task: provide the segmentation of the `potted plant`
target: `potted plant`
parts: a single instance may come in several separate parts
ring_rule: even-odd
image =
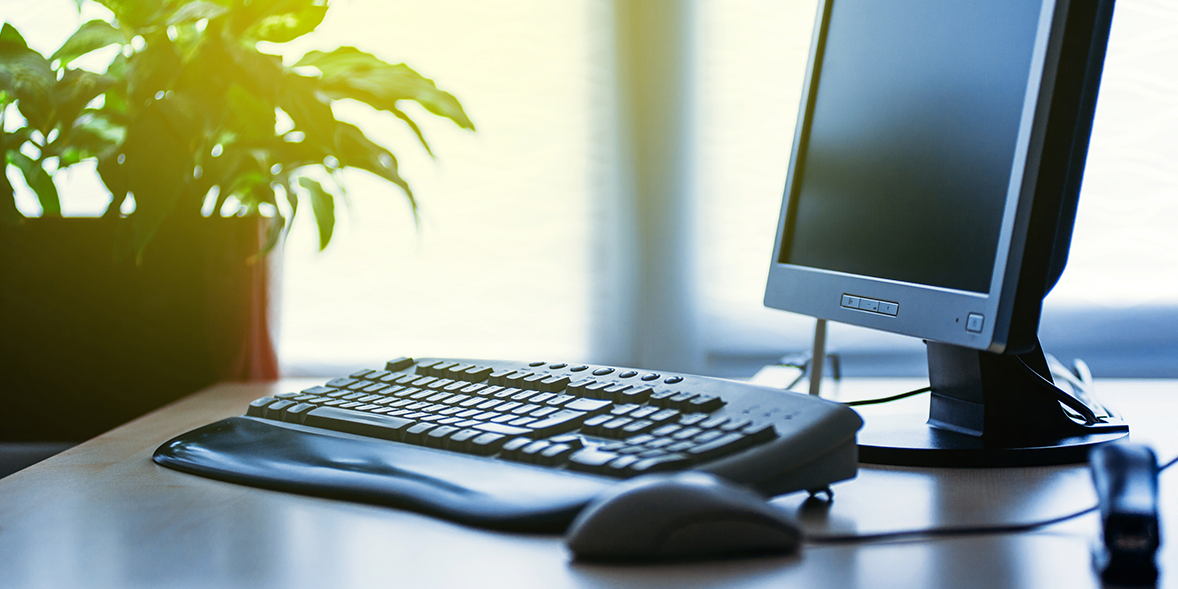
[[[272,254],[299,209],[310,205],[322,249],[331,241],[336,198],[345,193],[339,172],[348,168],[362,169],[400,187],[413,204],[413,196],[392,152],[332,113],[333,100],[356,99],[406,122],[429,152],[420,128],[398,105],[408,99],[466,129],[474,129],[458,100],[404,64],[392,64],[352,47],[309,52],[291,66],[257,48],[258,41],[285,43],[315,30],[328,11],[325,0],[98,0],[112,12],[113,19],[87,21],[48,59],[32,49],[11,24],[0,29],[0,152],[13,175],[20,174],[41,205],[41,217],[28,219],[17,209],[8,177],[0,175],[0,352],[7,381],[0,389],[6,408],[0,415],[0,440],[83,439],[217,380],[276,378],[277,364],[271,337],[270,288],[277,266]],[[112,198],[102,218],[63,218],[53,173],[86,160],[97,160],[97,172]],[[119,48],[103,74],[70,66],[77,58],[111,46]]]

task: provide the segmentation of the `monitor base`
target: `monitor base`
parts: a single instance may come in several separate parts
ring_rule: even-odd
[[[1090,449],[1097,445],[1127,439],[1128,427],[1118,419],[1104,425],[1105,430],[1053,439],[1026,440],[1001,444],[988,443],[976,436],[930,427],[919,415],[901,416],[866,416],[864,429],[858,433],[859,459],[861,463],[903,466],[944,467],[995,467],[1036,466],[1087,462]]]
[[[927,424],[915,416],[900,422],[886,418],[869,419],[858,438],[861,462],[913,466],[981,467],[1046,465],[1086,462],[1092,447],[1128,437],[1129,428],[1121,418],[1095,400],[1087,389],[1065,391],[1054,383],[1046,356],[1036,339],[1033,349],[1023,353],[1002,355],[927,341],[931,393]]]

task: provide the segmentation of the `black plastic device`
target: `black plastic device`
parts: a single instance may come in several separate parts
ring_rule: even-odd
[[[828,0],[820,6],[775,251],[765,298],[767,306],[926,339],[932,392],[928,422],[869,420],[858,438],[862,462],[928,466],[1001,466],[1083,462],[1094,445],[1121,439],[1129,433],[1123,421],[1088,398],[1074,396],[1053,384],[1037,334],[1043,299],[1058,280],[1066,264],[1113,11],[1114,0],[1049,0],[1008,4],[950,0]]]
[[[1151,585],[1159,577],[1155,559],[1160,540],[1158,513],[1158,481],[1159,467],[1155,453],[1149,447],[1133,444],[1110,444],[1093,449],[1090,462],[1094,484],[1098,495],[1103,529],[1102,542],[1094,551],[1094,563],[1105,583],[1121,586]]]

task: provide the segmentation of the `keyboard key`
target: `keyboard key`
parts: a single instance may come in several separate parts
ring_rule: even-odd
[[[499,370],[491,373],[488,377],[488,384],[497,385],[505,385],[504,379],[515,372],[512,370]]]
[[[594,449],[584,448],[570,455],[568,462],[568,468],[583,472],[598,473],[602,472],[606,464],[618,458],[619,455],[609,452],[605,452]]]
[[[443,378],[450,367],[458,364],[455,362],[443,361],[428,367],[427,374],[434,377]]]
[[[488,455],[497,453],[507,439],[506,435],[492,432],[490,433],[483,433],[470,440],[467,446],[467,451],[473,454],[482,455]]]
[[[720,426],[721,430],[730,432],[742,429],[752,424],[752,421],[748,419],[736,419]]]
[[[719,417],[714,417],[705,421],[700,424],[700,427],[707,429],[711,429],[719,427],[728,422],[729,418],[721,416]]]
[[[404,431],[403,441],[407,443],[414,444],[423,445],[425,441],[425,435],[439,425],[432,423],[416,423]]]
[[[649,420],[635,420],[623,427],[623,435],[627,435],[641,434],[648,431],[654,427],[655,423]]]
[[[529,397],[529,403],[542,403],[556,396],[555,393],[549,392],[542,392]]]
[[[416,423],[407,419],[376,414],[364,413],[329,407],[318,407],[308,412],[303,422],[305,425],[371,437],[397,441],[401,440],[403,431]]]
[[[613,407],[610,411],[611,414],[621,416],[631,412],[639,408],[639,405],[631,404],[627,404],[623,405],[617,405]]]
[[[295,402],[290,400],[279,400],[269,404],[264,410],[264,418],[281,421],[284,419],[285,411],[288,407],[295,405]]]
[[[502,447],[500,451],[501,457],[514,460],[518,458],[521,450],[534,442],[532,439],[520,437],[517,437],[506,442]]]
[[[264,417],[264,408],[276,400],[272,397],[264,397],[252,401],[247,408],[246,416]]]
[[[545,406],[530,413],[530,416],[538,418],[545,417],[549,415],[558,411],[558,408],[549,406]]]
[[[510,410],[510,412],[516,415],[525,415],[534,410],[540,408],[540,405],[532,404],[524,404]]]
[[[549,376],[543,373],[539,373],[537,374],[532,374],[521,380],[520,387],[532,390],[540,390],[542,381]]]
[[[639,404],[646,403],[653,391],[652,387],[638,387],[636,388],[631,388],[621,392],[617,397],[617,402],[624,403],[632,403]]]
[[[661,406],[666,406],[667,400],[674,396],[678,392],[670,389],[664,389],[653,392],[649,398],[649,403]]]
[[[675,424],[669,424],[660,427],[651,432],[654,435],[662,437],[665,436],[669,436],[680,430],[682,426]]]
[[[560,406],[572,401],[577,398],[572,395],[566,394],[560,394],[546,400],[545,403],[550,406]]]
[[[544,450],[553,445],[545,440],[538,440],[531,443],[519,450],[518,457],[523,462],[535,463],[537,458],[541,453]]]
[[[727,434],[720,438],[704,444],[699,445],[687,452],[688,456],[699,461],[708,461],[726,455],[733,453],[746,447],[750,444],[750,440],[741,434]]]
[[[571,395],[582,396],[584,393],[585,388],[596,383],[597,381],[593,379],[582,379],[567,385],[566,392]]]
[[[513,387],[506,387],[501,389],[492,395],[493,398],[500,399],[508,399],[514,396],[519,393],[521,389]]]
[[[385,371],[394,372],[398,372],[414,365],[414,359],[407,357],[398,357],[385,363]]]
[[[554,443],[549,445],[540,452],[539,455],[534,457],[534,462],[541,465],[550,466],[558,464],[565,461],[576,449],[566,444]]]
[[[566,376],[562,375],[551,375],[540,381],[540,389],[546,392],[553,392],[563,390],[570,383],[570,379]]]
[[[658,449],[663,448],[675,443],[675,440],[671,438],[658,438],[653,440],[646,443],[645,446],[651,449]]]
[[[703,413],[691,413],[682,415],[679,421],[680,425],[691,426],[699,424],[707,419],[708,415]]]
[[[458,391],[464,395],[480,395],[487,394],[486,391],[490,389],[498,390],[500,387],[490,387],[485,384],[470,384]]]
[[[341,388],[345,388],[350,385],[355,383],[358,381],[356,379],[340,377],[331,380],[326,383],[328,387]]]
[[[287,409],[283,418],[284,421],[291,423],[302,423],[307,412],[315,408],[315,405],[304,403],[299,403]]]
[[[723,400],[714,395],[701,394],[690,400],[683,409],[692,411],[711,412],[720,408],[725,404]]]
[[[587,417],[586,413],[577,411],[561,410],[541,420],[529,424],[532,437],[548,437],[559,433],[563,433],[579,427],[584,419]]]
[[[690,401],[698,396],[695,392],[679,392],[665,401],[666,406],[678,409],[683,409],[687,408]]]
[[[464,372],[469,369],[475,366],[471,364],[456,364],[446,369],[444,376],[448,378],[460,381],[463,381],[462,377]]]
[[[483,423],[472,428],[486,432],[514,436],[520,436],[533,433],[531,429],[524,428],[495,423]]]
[[[605,400],[587,399],[577,399],[566,404],[564,408],[569,410],[582,411],[594,415],[604,412],[613,404],[609,401]]]
[[[425,441],[425,445],[429,447],[440,448],[445,448],[448,437],[455,432],[460,431],[459,428],[448,425],[441,425],[441,424],[428,432]]]
[[[474,438],[480,435],[495,435],[493,434],[484,434],[479,430],[469,429],[461,429],[456,433],[452,434],[447,441],[447,449],[453,451],[458,451],[463,452],[468,451],[468,443]]]
[[[725,435],[723,431],[714,430],[707,430],[691,439],[698,444],[709,442]]]
[[[443,362],[440,360],[428,360],[426,361],[422,361],[417,363],[415,367],[415,372],[420,375],[427,375],[430,368]]]
[[[668,422],[678,416],[680,412],[674,409],[666,409],[650,415],[649,419],[657,423],[662,422]]]
[[[624,477],[630,475],[629,467],[640,460],[637,456],[629,455],[621,455],[620,457],[607,464],[604,470],[609,476]]]
[[[515,401],[523,401],[539,394],[541,394],[537,391],[531,390],[523,390],[510,398]]]
[[[690,460],[681,454],[667,454],[663,456],[652,458],[647,458],[637,461],[629,467],[630,472],[637,474],[685,469],[690,465]]]
[[[308,394],[323,396],[335,391],[336,389],[330,387],[324,386],[316,386],[309,388],[302,391],[303,393]]]
[[[674,433],[672,437],[678,440],[685,440],[693,437],[703,431],[702,429],[695,427],[687,427]]]
[[[659,412],[661,410],[657,407],[651,406],[644,406],[632,412],[630,416],[637,419],[646,418],[655,413]]]
[[[599,399],[609,398],[608,394],[604,391],[614,384],[605,380],[605,382],[596,382],[585,387],[582,392],[583,397]]]
[[[759,443],[770,440],[775,439],[777,434],[772,424],[761,424],[748,426],[741,430],[741,433],[749,439],[751,443]]]
[[[479,382],[487,379],[492,372],[492,368],[483,366],[473,366],[464,371],[464,372],[461,376],[462,380],[470,382]]]
[[[597,433],[599,426],[600,426],[610,421],[614,418],[612,415],[600,415],[586,419],[582,426],[582,430],[586,433]]]

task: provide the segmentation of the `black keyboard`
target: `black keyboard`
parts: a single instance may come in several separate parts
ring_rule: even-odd
[[[362,370],[307,389],[254,400],[242,417],[229,418],[179,436],[158,448],[153,459],[161,465],[213,478],[272,489],[407,508],[477,526],[528,531],[562,531],[581,508],[617,480],[649,473],[696,469],[711,472],[771,495],[801,490],[817,491],[857,474],[856,433],[863,423],[851,409],[817,398],[721,379],[614,367],[551,363],[397,358],[380,370]]]

